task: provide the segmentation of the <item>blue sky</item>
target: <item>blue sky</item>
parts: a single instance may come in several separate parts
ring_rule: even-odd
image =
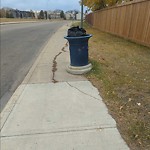
[[[80,10],[80,7],[79,0],[0,0],[1,2],[1,7],[9,7],[21,10],[31,10],[29,9],[36,10],[51,10],[60,9],[65,11],[70,10],[71,10],[75,9]]]

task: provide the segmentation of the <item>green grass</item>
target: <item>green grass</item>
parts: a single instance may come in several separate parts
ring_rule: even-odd
[[[95,60],[92,60],[91,58],[90,62],[92,65],[92,69],[90,73],[89,74],[89,75],[93,75],[97,77],[99,79],[103,78],[101,77],[101,73],[102,73],[100,64]]]

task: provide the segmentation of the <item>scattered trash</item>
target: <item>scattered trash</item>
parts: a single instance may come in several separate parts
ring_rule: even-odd
[[[130,97],[128,101],[130,102],[132,99]]]
[[[123,106],[120,106],[120,110],[124,109],[123,108]]]
[[[138,106],[141,106],[141,103],[137,103]]]

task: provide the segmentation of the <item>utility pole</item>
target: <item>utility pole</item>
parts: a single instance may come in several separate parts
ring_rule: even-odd
[[[81,28],[83,28],[83,0],[81,0]]]

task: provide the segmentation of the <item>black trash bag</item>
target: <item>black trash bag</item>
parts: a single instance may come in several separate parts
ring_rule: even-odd
[[[68,30],[68,37],[73,37],[86,36],[86,30],[82,28],[79,28],[79,26],[75,27],[73,27],[69,29]]]

